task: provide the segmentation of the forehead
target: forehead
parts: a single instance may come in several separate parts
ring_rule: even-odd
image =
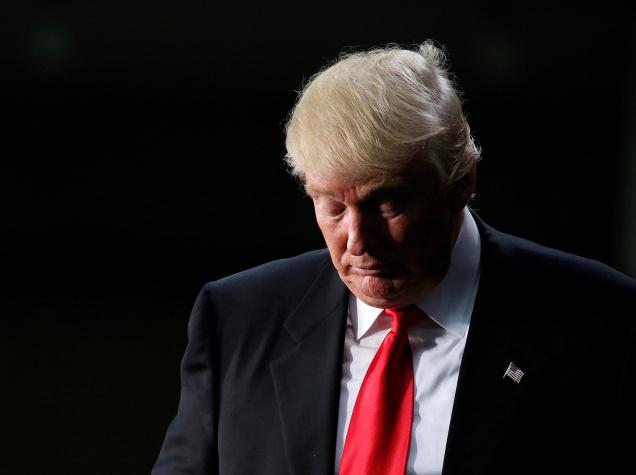
[[[427,193],[436,189],[436,179],[424,170],[420,168],[419,170],[406,170],[388,175],[381,175],[374,177],[355,178],[342,176],[329,176],[325,177],[308,174],[305,178],[305,190],[309,196],[330,196],[339,197],[351,190],[355,189],[355,194],[360,198],[385,191],[393,191]]]
[[[339,177],[316,177],[308,175],[305,180],[305,190],[310,195],[316,195],[337,196],[343,194],[346,190],[355,189],[358,196],[362,197],[381,190],[400,189],[408,189],[412,184],[410,180],[405,176],[401,174],[375,178],[354,179]]]

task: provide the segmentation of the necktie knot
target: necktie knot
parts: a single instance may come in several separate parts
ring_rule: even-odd
[[[425,313],[415,305],[409,305],[409,306],[398,308],[389,308],[385,309],[385,313],[391,317],[391,331],[397,334],[404,334],[410,326],[416,321],[424,317]]]

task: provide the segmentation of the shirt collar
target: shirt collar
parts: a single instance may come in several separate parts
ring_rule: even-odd
[[[430,292],[421,298],[416,304],[421,309],[429,315],[432,320],[459,339],[464,336],[469,324],[478,288],[480,269],[480,237],[475,221],[468,209],[464,207],[464,213],[462,226],[452,252],[450,266],[442,281]],[[368,331],[382,313],[383,309],[370,306],[351,294],[349,307],[351,315],[351,319],[357,339],[362,338]]]

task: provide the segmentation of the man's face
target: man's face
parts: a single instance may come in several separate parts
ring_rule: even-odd
[[[369,180],[361,182],[350,182],[334,179],[320,179],[310,176],[306,177],[306,189],[313,202],[317,221],[326,242],[334,265],[343,281],[352,293],[369,305],[381,308],[400,307],[414,303],[424,294],[440,282],[448,269],[451,251],[462,223],[462,206],[452,205],[424,173],[405,173],[389,180]]]

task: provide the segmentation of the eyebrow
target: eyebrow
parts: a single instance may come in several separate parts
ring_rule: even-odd
[[[306,184],[304,186],[304,190],[306,194],[310,195],[311,194],[332,195],[334,194],[313,186]]]

